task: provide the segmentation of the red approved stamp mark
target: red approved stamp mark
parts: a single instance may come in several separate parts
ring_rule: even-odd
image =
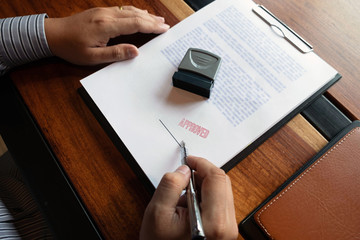
[[[184,118],[179,122],[178,126],[179,126],[199,136],[203,138],[207,138],[209,134],[210,131],[207,129],[188,120]]]

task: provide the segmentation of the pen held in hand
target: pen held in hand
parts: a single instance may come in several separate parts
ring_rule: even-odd
[[[189,183],[186,189],[186,195],[189,214],[189,218],[191,231],[191,239],[193,240],[202,239],[206,239],[205,236],[202,224],[200,209],[198,200],[196,194],[196,188],[195,183],[194,170],[191,169],[191,175]],[[186,144],[182,141],[180,145],[181,145],[181,158],[182,164],[187,164],[186,160],[187,156],[187,151],[185,145]]]
[[[196,190],[194,172],[190,167],[191,172],[191,176],[188,185],[186,189],[186,195],[189,214],[189,218],[191,233],[191,240],[199,240],[206,239],[202,223],[200,209],[198,201],[196,194]],[[185,142],[183,140],[180,144],[175,137],[166,126],[163,121],[159,119],[160,122],[167,131],[180,147],[181,153],[181,162],[183,165],[187,165],[186,159],[187,157],[187,150],[185,146]]]

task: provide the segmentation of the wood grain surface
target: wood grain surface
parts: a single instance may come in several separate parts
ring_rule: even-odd
[[[18,68],[11,73],[11,77],[49,144],[86,207],[106,239],[137,239],[143,213],[147,204],[151,197],[142,184],[112,143],[79,95],[77,89],[81,86],[79,80],[94,72],[104,66],[88,67],[75,66],[57,58],[50,58]],[[339,83],[332,87],[327,94],[353,118],[359,118],[360,112],[358,105],[360,98],[358,93],[360,72],[356,65],[360,62],[358,45],[360,35],[358,14],[360,5],[357,1],[285,0],[272,1],[258,0],[314,46],[316,52],[338,70],[343,76]],[[326,142],[302,117],[298,115],[228,173],[232,180],[236,210],[236,216],[238,223],[253,209],[303,164],[313,156]],[[154,14],[163,16],[171,26],[192,12],[179,0],[136,0],[132,1],[96,0],[87,1],[53,0],[42,1],[28,0],[14,0],[1,3],[0,17],[5,17],[45,12],[51,17],[62,17],[96,6],[132,5],[145,9]],[[136,34],[118,41],[130,41],[139,46],[154,37],[154,35]]]

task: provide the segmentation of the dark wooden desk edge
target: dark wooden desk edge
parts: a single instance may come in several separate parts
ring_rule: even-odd
[[[39,129],[37,125],[9,77],[4,77],[0,82],[0,108],[4,115],[0,121],[0,133],[4,140],[12,157],[23,174],[24,178],[40,208],[47,220],[53,233],[57,239],[102,239],[101,233],[97,229],[94,223],[84,205],[78,197],[68,178],[59,163]]]

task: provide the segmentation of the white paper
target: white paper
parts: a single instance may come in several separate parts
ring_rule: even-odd
[[[302,54],[288,42],[274,33],[272,29],[251,10],[257,5],[251,1],[225,0],[217,0],[184,20],[165,33],[157,37],[140,48],[140,54],[136,59],[112,64],[82,80],[81,83],[156,188],[164,173],[173,171],[181,164],[179,147],[159,121],[160,118],[176,138],[185,141],[190,154],[205,157],[220,168],[327,83],[334,78],[337,72],[314,53]],[[210,98],[207,99],[172,86],[172,76],[189,47],[201,48],[221,56],[222,62]]]

